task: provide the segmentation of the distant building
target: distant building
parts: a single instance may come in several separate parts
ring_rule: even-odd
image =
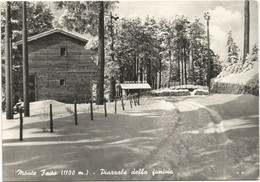
[[[87,50],[83,47],[89,41],[76,35],[59,29],[54,29],[28,38],[28,49],[29,71],[29,89],[30,101],[51,99],[64,102],[71,102],[85,96],[85,99],[90,97],[91,89],[91,79],[94,79],[97,75],[97,66],[93,61],[92,57],[98,53],[92,50]],[[22,50],[22,41],[20,41],[14,44],[18,46],[18,49]]]

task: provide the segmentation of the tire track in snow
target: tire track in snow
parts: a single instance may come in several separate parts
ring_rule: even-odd
[[[224,127],[222,121],[223,120],[221,116],[216,111],[205,106],[197,103],[186,101],[179,101],[181,102],[175,104],[176,108],[178,108],[179,110],[180,105],[185,106],[188,108],[192,107],[192,109],[197,109],[195,110],[201,109],[205,109],[208,113],[211,119],[211,122],[213,122],[213,124],[206,127],[202,128],[202,130],[211,127],[213,127],[216,140],[216,144],[215,145],[216,151],[224,151],[220,153],[215,152],[215,165],[217,166],[217,170],[215,172],[215,176],[216,180],[225,180],[226,178],[226,168],[227,152],[226,148],[227,136],[226,136]],[[181,111],[178,112],[181,114]]]
[[[146,157],[139,161],[139,162],[135,167],[135,169],[139,169],[144,168],[149,169],[151,168],[146,166],[148,166],[152,163],[157,162],[155,163],[159,163],[162,161],[157,161],[159,155],[160,157],[162,154],[168,146],[167,145],[171,140],[175,130],[180,126],[182,122],[181,121],[178,113],[178,111],[175,107],[171,110],[165,110],[163,111],[161,119],[166,121],[164,122],[167,123],[169,122],[171,125],[171,133],[169,133],[163,138],[161,140],[153,151]],[[155,176],[151,176],[151,174],[149,175],[143,176],[144,178],[142,179],[142,175],[137,177],[133,175],[130,179],[127,180],[155,180],[154,179]],[[176,175],[178,174],[176,174],[173,176],[175,180],[176,179]],[[171,102],[168,102],[173,105],[175,105]],[[170,118],[169,116],[170,113]]]

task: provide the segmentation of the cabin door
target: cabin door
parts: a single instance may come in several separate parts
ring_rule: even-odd
[[[29,102],[34,102],[36,97],[35,93],[36,95],[36,91],[35,88],[36,90],[35,84],[36,86],[36,81],[35,77],[36,79],[35,75],[29,75]]]

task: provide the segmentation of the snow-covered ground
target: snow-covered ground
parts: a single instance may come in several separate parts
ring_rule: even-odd
[[[166,123],[172,122],[172,113],[174,108],[172,104],[163,100],[159,100],[141,99],[139,107],[133,104],[131,109],[129,101],[125,101],[125,111],[122,110],[121,102],[117,102],[117,114],[114,113],[115,103],[107,103],[108,118],[104,116],[104,107],[95,105],[94,120],[90,121],[90,114],[87,112],[78,113],[78,126],[74,125],[74,117],[65,108],[73,108],[73,104],[64,104],[50,100],[31,104],[31,112],[32,116],[24,118],[24,139],[21,143],[19,140],[19,119],[3,121],[3,147],[4,179],[13,180],[60,180],[109,179],[122,179],[122,176],[101,176],[99,173],[102,168],[113,170],[119,170],[123,168],[129,170],[129,166],[135,166],[153,150],[164,135]],[[87,176],[75,175],[77,176],[63,176],[59,175],[52,177],[38,175],[36,176],[20,176],[15,172],[19,169],[26,171],[36,170],[39,173],[43,169],[60,171],[63,169],[69,169],[86,172],[88,170],[92,173]],[[46,114],[49,104],[53,104],[54,120],[54,133],[44,132],[42,127],[49,127],[49,121],[47,117],[41,117],[42,114]],[[77,109],[87,108],[90,104],[79,104]],[[124,178],[130,178],[130,176],[124,176]],[[40,113],[39,111],[45,111]]]
[[[117,180],[189,180],[256,179],[259,175],[259,143],[259,124],[258,97],[251,95],[237,95],[217,94],[208,96],[166,97],[148,97],[140,99],[140,105],[130,107],[129,101],[125,101],[125,111],[122,110],[121,102],[117,101],[117,114],[115,114],[115,103],[107,103],[108,118],[104,116],[104,107],[94,105],[94,120],[90,121],[89,104],[78,104],[78,125],[74,125],[73,104],[65,104],[50,100],[31,103],[31,117],[24,118],[24,141],[19,142],[19,119],[17,115],[15,120],[3,121],[3,174],[5,180],[34,181],[45,180]],[[29,171],[33,170],[39,172],[44,169],[58,172],[57,176],[20,176],[16,174],[18,169]],[[53,104],[54,120],[54,133],[44,132],[42,128],[49,127],[48,111],[49,104]],[[128,175],[100,175],[100,169],[115,170],[128,170]],[[84,175],[65,176],[60,174],[62,169],[70,169],[78,172],[83,171]],[[153,170],[172,170],[174,174],[162,175],[153,175]],[[138,170],[148,170],[148,175],[130,175],[133,169]]]
[[[201,161],[198,161],[198,165],[201,165],[201,170],[204,171],[204,175],[211,174],[210,170],[214,171],[217,180],[223,179],[225,180],[230,179],[234,180],[243,179],[255,179],[259,177],[259,97],[247,94],[243,95],[221,94],[217,94],[199,98],[197,97],[191,97],[175,103],[175,105],[180,111],[182,120],[187,123],[182,132],[184,136],[192,138],[192,142],[194,155],[199,155],[202,160],[208,161],[210,156],[215,162],[205,165],[209,168],[204,168]],[[192,175],[190,171],[191,168],[185,168],[187,177]],[[195,165],[195,170],[199,167]],[[190,124],[193,128],[188,125],[190,120]]]

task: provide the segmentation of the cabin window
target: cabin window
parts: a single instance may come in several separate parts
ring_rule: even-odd
[[[67,48],[65,47],[61,47],[60,50],[60,56],[67,56]]]
[[[65,79],[60,79],[60,86],[65,86],[66,84]]]

